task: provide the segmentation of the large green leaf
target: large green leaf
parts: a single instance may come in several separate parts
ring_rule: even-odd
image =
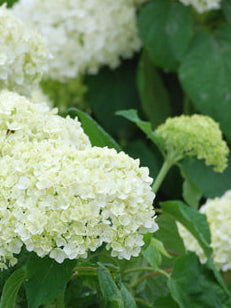
[[[110,273],[109,272],[103,264],[99,263],[98,274],[100,289],[105,300],[109,302],[115,302],[115,306],[121,307],[119,306],[122,301],[121,295],[119,290],[117,286],[112,278]]]
[[[184,254],[185,250],[183,242],[178,232],[178,228],[177,228],[175,220],[174,220],[166,215],[161,215],[157,218],[156,222],[158,223],[159,229],[155,234],[155,237],[162,241],[167,250],[177,255],[178,254]]]
[[[228,22],[231,24],[231,1],[229,0],[223,0],[222,3],[222,8],[225,16]]]
[[[25,280],[26,278],[26,271],[21,268],[17,270],[9,277],[4,286],[2,295],[1,300],[1,308],[14,308],[16,303],[16,300],[19,289],[21,285]]]
[[[165,121],[166,118],[170,116],[171,112],[169,96],[167,91],[164,85],[158,72],[153,64],[150,60],[148,54],[144,51],[141,57],[138,68],[137,80],[139,93],[141,101],[142,107],[147,117],[151,121],[153,128]]]
[[[183,188],[183,197],[186,202],[191,206],[196,209],[198,209],[200,199],[201,199],[203,193],[193,181],[184,168],[180,165],[181,174],[184,179]]]
[[[139,117],[137,111],[133,109],[129,110],[124,110],[116,112],[117,115],[120,115],[134,123],[146,134],[146,136],[154,142],[161,152],[165,151],[164,150],[164,142],[163,138],[155,133],[152,128],[151,123],[146,121],[142,121]]]
[[[215,277],[213,271],[209,270],[211,269],[205,265],[200,264],[199,260],[194,253],[190,253],[176,259],[174,268],[169,280],[168,284],[171,294],[175,301],[179,304],[180,308],[190,307],[191,308],[199,308],[203,307],[210,308],[226,308],[230,307],[231,302],[231,298],[229,294],[220,286]]]
[[[180,68],[179,73],[180,80],[184,89],[197,109],[201,112],[209,115],[219,122],[228,139],[231,140],[231,127],[230,123],[231,105],[231,32],[231,25],[225,25],[219,27],[215,33],[199,32],[191,44],[187,54],[184,59]]]
[[[204,251],[205,255],[208,257],[210,257],[212,250],[210,246],[211,241],[210,236],[210,232],[208,223],[206,217],[206,215],[201,213],[186,205],[180,201],[169,201],[161,203],[163,214],[166,214],[178,221],[187,229],[188,229],[197,240]]]
[[[27,280],[25,284],[28,303],[28,308],[38,308],[41,304],[46,304],[55,300],[61,295],[63,294],[67,283],[71,276],[74,267],[77,261],[73,260],[65,260],[61,265],[48,257],[43,258],[39,258],[36,254],[32,253],[32,254],[28,261],[27,266]]]
[[[169,294],[167,295],[162,297],[158,297],[157,300],[155,300],[153,307],[162,308],[179,308],[179,307],[170,295]]]
[[[161,167],[161,163],[162,159],[160,154],[159,151],[154,151],[157,149],[152,149],[152,148],[145,140],[141,139],[136,139],[133,141],[128,143],[126,147],[124,149],[126,153],[127,153],[132,157],[136,159],[140,159],[140,162],[141,166],[147,166],[149,169],[150,175],[153,179],[154,178],[156,177]]]
[[[204,196],[208,198],[212,198],[220,196],[226,191],[231,188],[230,182],[231,174],[231,156],[229,156],[228,166],[223,173],[215,173],[211,166],[206,166],[203,161],[192,158],[186,160],[181,163],[182,166],[190,177],[195,185],[203,192]]]
[[[149,3],[140,10],[138,21],[138,25],[140,36],[143,42],[144,46],[147,50],[153,62],[157,65],[167,70],[176,70],[178,66],[179,61],[184,54],[193,35],[193,25],[190,8],[186,7],[179,3],[175,3],[169,0],[157,0]]]
[[[102,69],[96,76],[87,76],[88,95],[90,106],[96,119],[105,130],[114,137],[120,138],[120,139],[129,137],[133,132],[132,126],[128,122],[121,118],[115,116],[115,111],[123,109],[137,108],[139,104],[139,98],[136,86],[136,61],[126,61],[117,70],[106,69],[108,68]]]
[[[121,284],[121,294],[123,302],[124,308],[137,308],[136,303],[133,296],[131,294],[127,289],[124,284]]]
[[[162,255],[163,255],[168,258],[172,258],[166,250],[162,242],[154,238],[152,238],[150,242],[148,247],[142,251],[143,255],[147,261],[153,268],[156,272],[157,271],[161,268],[160,267],[162,259]]]
[[[76,108],[72,108],[68,110],[73,114],[77,115],[82,124],[83,129],[84,131],[88,136],[93,146],[103,147],[107,146],[110,148],[114,148],[118,151],[122,151],[120,147],[117,143],[100,125],[92,118],[86,113]]]

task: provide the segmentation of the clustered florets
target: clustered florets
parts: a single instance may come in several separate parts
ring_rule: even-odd
[[[205,164],[214,166],[214,171],[221,172],[227,167],[227,156],[229,151],[226,143],[222,139],[222,133],[217,123],[210,117],[202,115],[194,115],[190,116],[183,115],[176,117],[167,119],[166,122],[158,127],[155,132],[164,138],[165,150],[172,160],[178,161],[188,156],[195,156],[199,159],[205,159]]]
[[[131,158],[123,152],[117,153],[114,149],[91,147],[88,138],[83,132],[78,121],[68,118],[64,119],[55,114],[44,104],[36,104],[14,93],[4,91],[0,96],[0,146],[1,150],[0,169],[0,198],[1,202],[0,215],[0,267],[5,268],[7,262],[11,265],[15,264],[17,260],[14,255],[20,252],[22,245],[26,246],[27,250],[36,252],[41,257],[48,255],[59,263],[67,258],[72,259],[87,256],[88,251],[94,251],[104,243],[107,249],[111,249],[111,255],[126,259],[139,254],[140,248],[144,243],[142,234],[146,232],[154,232],[158,228],[154,220],[154,212],[152,204],[154,197],[150,185],[152,180],[148,175],[148,168],[139,168],[139,161]]]
[[[120,62],[120,57],[127,58],[131,57],[134,52],[140,49],[141,43],[138,37],[136,22],[136,11],[135,6],[132,0],[87,0],[83,1],[63,0],[48,1],[44,0],[20,0],[13,8],[14,13],[25,21],[29,26],[38,29],[45,40],[48,49],[54,57],[49,62],[48,77],[55,80],[64,81],[68,78],[75,78],[77,75],[85,73],[96,73],[102,65],[107,65],[113,68],[117,67]]]
[[[220,8],[221,0],[178,0],[181,2],[186,5],[192,5],[195,9],[196,10],[200,13],[202,13],[213,9],[217,9]]]
[[[42,38],[36,32],[32,31],[27,27],[8,10],[4,6],[0,6],[0,90],[6,88],[10,90],[15,91],[21,94],[30,94],[31,89],[37,86],[43,73],[46,69],[46,63],[48,56],[45,49],[45,44]]]
[[[213,250],[212,258],[217,268],[226,271],[231,269],[231,208],[231,191],[227,191],[222,197],[213,199],[208,199],[206,203],[200,208],[200,212],[205,214],[207,218],[209,224],[211,235],[211,246]],[[193,251],[199,256],[202,263],[206,263],[207,259],[202,249],[196,239],[179,223],[177,223],[179,232],[184,242],[186,249]]]

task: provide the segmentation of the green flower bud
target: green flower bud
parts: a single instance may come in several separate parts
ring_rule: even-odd
[[[155,132],[164,138],[165,142],[165,149],[167,153],[167,156],[171,161],[176,162],[188,156],[195,156],[199,159],[205,159],[206,165],[213,165],[216,172],[221,172],[227,167],[227,155],[229,151],[226,142],[222,140],[222,133],[217,123],[210,117],[202,115],[194,115],[190,116],[182,115],[181,116],[167,119],[166,122],[158,127]]]

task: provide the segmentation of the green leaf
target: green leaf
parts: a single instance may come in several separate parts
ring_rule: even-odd
[[[123,302],[124,308],[136,308],[137,306],[133,296],[131,294],[124,285],[125,284],[121,284],[121,294]]]
[[[107,146],[110,148],[114,148],[118,151],[122,151],[120,147],[117,143],[100,125],[86,113],[76,108],[72,108],[68,110],[73,114],[73,113],[77,114],[78,117],[82,124],[83,129],[84,131],[88,136],[93,146],[103,147]]]
[[[111,276],[109,272],[103,264],[99,263],[98,274],[99,282],[101,291],[103,296],[106,301],[113,302],[121,303],[121,297],[120,292],[117,286]]]
[[[182,175],[184,179],[183,188],[183,197],[186,202],[192,207],[195,209],[198,209],[199,203],[200,200],[202,196],[202,192],[187,173],[182,166],[183,165],[180,165],[181,175]]]
[[[223,0],[221,4],[223,12],[228,22],[231,24],[231,4],[230,0]]]
[[[155,147],[153,151],[151,146],[145,140],[141,139],[136,139],[133,141],[128,143],[128,144],[124,149],[127,154],[136,159],[140,159],[140,162],[141,166],[146,166],[149,168],[150,176],[155,179],[161,167],[161,163],[162,159],[160,154],[159,151],[155,151],[156,149]]]
[[[28,261],[27,266],[27,280],[25,284],[28,303],[28,308],[36,308],[43,304],[46,304],[55,300],[61,295],[63,294],[67,283],[69,280],[76,262],[75,260],[65,260],[61,265],[48,257],[43,258],[39,258],[35,253],[32,253]]]
[[[176,254],[184,254],[185,250],[183,242],[178,232],[178,228],[177,228],[175,220],[174,220],[166,215],[160,215],[157,219],[156,221],[159,227],[159,230],[155,233],[155,237],[162,241],[167,250],[169,250]]]
[[[132,125],[123,119],[114,115],[117,110],[124,109],[138,108],[139,104],[139,98],[136,85],[136,62],[129,60],[131,61],[125,61],[120,67],[115,70],[107,69],[109,68],[102,69],[96,76],[87,76],[88,96],[90,106],[96,119],[105,130],[115,138],[121,139],[129,137],[133,133],[133,129]]]
[[[210,232],[208,223],[206,217],[206,215],[201,213],[186,205],[180,201],[169,201],[161,203],[163,214],[166,214],[178,221],[187,229],[188,229],[197,240],[204,251],[205,255],[209,258],[212,252],[212,248],[210,246],[211,241],[210,236]]]
[[[169,96],[167,91],[160,77],[158,72],[153,64],[150,60],[148,56],[147,52],[144,51],[141,57],[138,68],[137,77],[138,88],[142,107],[147,117],[151,122],[153,127],[155,127],[163,122],[166,118],[170,116],[171,112]]]
[[[0,0],[0,5],[5,4],[3,3],[7,3],[7,7],[11,7],[15,4],[14,3],[18,2],[18,0]]]
[[[157,0],[149,3],[142,8],[141,8],[138,20],[139,33],[144,45],[148,52],[153,62],[157,65],[167,70],[176,70],[178,66],[179,61],[185,52],[190,42],[193,35],[193,23],[191,15],[191,11],[189,7],[186,7],[179,3],[175,3],[168,0]]]
[[[174,268],[172,273],[168,282],[169,289],[174,300],[179,304],[180,308],[190,307],[191,308],[202,308],[200,307],[213,308],[230,307],[230,302],[231,298],[229,294],[218,284],[213,272],[205,265],[200,264],[199,260],[194,253],[190,253],[176,259]]]
[[[20,268],[20,269],[17,270],[9,277],[4,286],[2,295],[1,300],[1,308],[14,308],[16,303],[16,300],[19,289],[21,285],[25,280],[26,278],[26,274],[24,270]]]
[[[180,3],[171,3],[171,9],[169,15],[167,27],[166,31],[167,31],[169,42],[175,56],[180,62],[181,60],[187,50],[192,39],[194,35],[194,27],[192,13],[191,8],[184,5]]]
[[[171,296],[172,295],[168,295],[166,296],[158,297],[155,301],[153,307],[161,308],[165,308],[169,307],[173,308],[177,308],[179,307],[176,303]]]
[[[204,165],[203,161],[192,158],[183,161],[181,164],[187,173],[198,188],[203,192],[204,196],[208,198],[212,198],[220,196],[230,189],[231,167],[231,156],[229,156],[228,166],[223,173],[217,173],[213,171],[212,167]]]
[[[147,137],[151,139],[157,146],[162,153],[164,150],[164,139],[160,136],[155,133],[152,128],[150,123],[145,121],[142,121],[139,117],[137,111],[133,109],[129,110],[117,111],[116,114],[119,115],[120,115],[134,123],[145,133]]]
[[[149,246],[144,250],[142,251],[143,255],[147,261],[153,268],[156,272],[157,271],[161,268],[160,267],[162,259],[161,254],[157,248],[151,242]]]
[[[231,56],[231,25],[223,25],[218,28],[215,33],[211,33],[201,31],[197,34],[190,47],[183,61],[179,71],[179,77],[182,85],[195,106],[199,111],[212,117],[220,123],[222,129],[230,141],[231,139],[231,127],[230,123],[231,103],[231,64],[230,60]]]
[[[157,239],[153,238],[152,238],[150,242],[148,247],[142,251],[143,255],[149,264],[153,267],[155,271],[158,271],[161,264],[162,259],[161,255],[162,255],[168,258],[172,258],[166,250],[162,242]]]

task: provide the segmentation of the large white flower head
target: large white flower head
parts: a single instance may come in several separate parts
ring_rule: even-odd
[[[7,232],[0,232],[0,253],[3,268],[7,259],[11,264],[15,263],[14,253],[18,253],[23,243],[28,250],[36,252],[41,257],[47,255],[61,263],[66,258],[71,259],[85,257],[89,251],[94,251],[104,243],[111,252],[112,256],[128,259],[132,256],[137,256],[143,243],[143,233],[156,231],[158,227],[154,219],[153,201],[154,197],[150,185],[152,181],[148,174],[148,169],[139,167],[139,161],[131,158],[123,152],[118,153],[112,149],[94,147],[83,151],[79,151],[65,145],[55,146],[48,139],[40,142],[20,143],[13,148],[11,156],[3,156],[0,161],[0,193],[1,209],[0,213],[1,229]]]
[[[88,136],[84,133],[80,123],[77,119],[74,120],[69,117],[63,118],[57,115],[57,109],[50,110],[46,102],[39,102],[31,101],[25,97],[5,90],[5,91],[0,92],[0,152],[4,155],[9,154],[14,146],[19,140],[22,142],[29,142],[35,140],[40,141],[46,139],[50,140],[57,144],[60,143],[64,143],[70,146],[74,146],[77,150],[83,150],[91,146]]]
[[[43,73],[46,69],[46,64],[48,56],[45,49],[45,43],[41,37],[36,32],[32,31],[27,27],[4,6],[0,6],[0,90],[6,88],[10,90],[18,92],[18,93],[28,95],[33,87],[37,86]]]
[[[14,13],[25,21],[29,25],[36,28],[42,35],[46,42],[47,46],[53,57],[49,63],[48,77],[55,80],[64,81],[68,78],[73,78],[82,73],[96,73],[101,66],[106,65],[112,68],[118,67],[120,61],[120,57],[127,58],[131,57],[133,53],[139,49],[141,44],[137,34],[136,19],[136,11],[133,0],[74,0],[20,0],[13,8]]]
[[[211,246],[213,250],[212,258],[217,268],[226,271],[231,269],[231,191],[227,191],[222,197],[213,199],[208,199],[206,203],[200,208],[200,212],[205,214],[207,218],[209,224],[211,235]],[[198,255],[203,263],[207,260],[201,248],[195,238],[179,223],[177,223],[179,232],[183,239],[186,249],[193,251]]]
[[[178,0],[181,2],[186,5],[192,5],[195,9],[196,10],[200,13],[201,13],[214,9],[218,9],[220,8],[221,0]]]

